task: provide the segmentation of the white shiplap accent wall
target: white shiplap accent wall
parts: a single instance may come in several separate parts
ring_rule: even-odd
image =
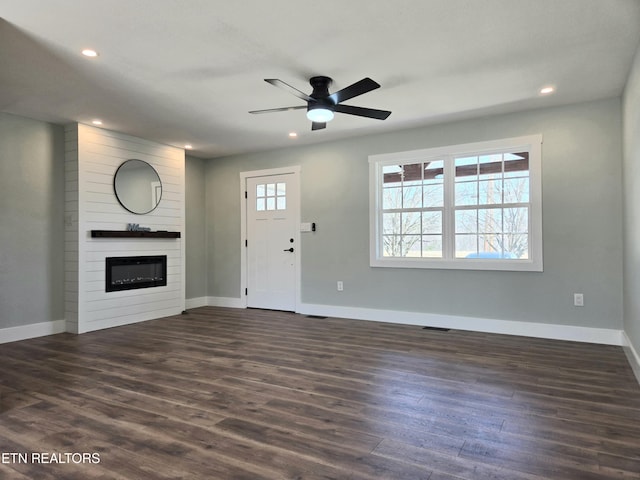
[[[81,124],[74,124],[66,128],[66,281],[66,314],[68,331],[79,333],[177,314],[185,310],[185,257],[184,246],[185,202],[185,157],[182,149],[154,143],[141,139]],[[152,212],[143,216],[130,213],[119,204],[113,190],[113,177],[118,167],[125,161],[133,158],[145,161],[154,167],[161,178],[163,190],[160,205]],[[105,258],[112,256],[133,256],[137,255],[167,255],[167,286],[118,292],[105,292]],[[136,238],[132,239],[91,238],[90,230],[125,230],[127,223],[137,223],[152,230],[180,231],[183,238],[175,239]]]
[[[66,331],[78,333],[79,277],[80,273],[78,267],[79,263],[78,220],[79,191],[78,186],[78,131],[77,124],[65,126],[65,307]]]

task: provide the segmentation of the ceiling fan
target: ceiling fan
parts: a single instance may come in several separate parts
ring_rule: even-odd
[[[310,83],[313,88],[312,94],[308,95],[278,79],[265,79],[265,81],[275,86],[286,90],[307,102],[307,106],[296,106],[252,111],[248,113],[258,114],[303,109],[307,109],[307,116],[312,122],[312,130],[318,130],[326,128],[326,123],[334,118],[334,112],[349,114],[382,120],[387,118],[391,113],[390,111],[373,109],[342,104],[342,102],[381,87],[378,83],[367,77],[330,95],[328,89],[333,79],[325,76],[315,76],[310,79]]]

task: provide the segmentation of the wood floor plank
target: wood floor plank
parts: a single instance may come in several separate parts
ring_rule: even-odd
[[[640,388],[620,347],[458,331],[430,331],[415,326],[329,318],[319,319],[286,312],[203,307],[185,314],[81,335],[62,334],[0,345],[0,452],[54,452],[94,450],[100,454],[100,464],[67,465],[0,463],[1,479],[104,479],[371,480],[375,479],[476,480],[611,480],[640,478]]]

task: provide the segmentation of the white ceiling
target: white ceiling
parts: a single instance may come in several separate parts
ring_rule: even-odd
[[[640,0],[336,0],[312,1],[302,0],[0,0],[0,111],[58,123],[104,121],[103,127],[171,145],[193,144],[193,155],[205,158],[388,131],[469,117],[620,96],[640,37]],[[323,130],[312,132],[303,110],[251,116],[247,111],[305,104],[302,100],[263,81],[275,77],[310,94],[309,76],[324,75],[334,78],[332,92],[368,76],[383,87],[344,103],[394,112],[384,121],[340,114]],[[557,87],[557,93],[542,98],[537,91],[548,83]],[[90,46],[101,54],[93,60],[82,56],[79,51]],[[287,136],[292,130],[300,135],[294,140]]]

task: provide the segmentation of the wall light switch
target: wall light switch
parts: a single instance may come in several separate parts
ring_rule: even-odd
[[[311,232],[312,230],[312,224],[310,223],[306,223],[306,222],[300,224],[300,231],[303,232]]]
[[[574,306],[578,306],[580,307],[584,306],[584,295],[581,293],[574,293]]]

